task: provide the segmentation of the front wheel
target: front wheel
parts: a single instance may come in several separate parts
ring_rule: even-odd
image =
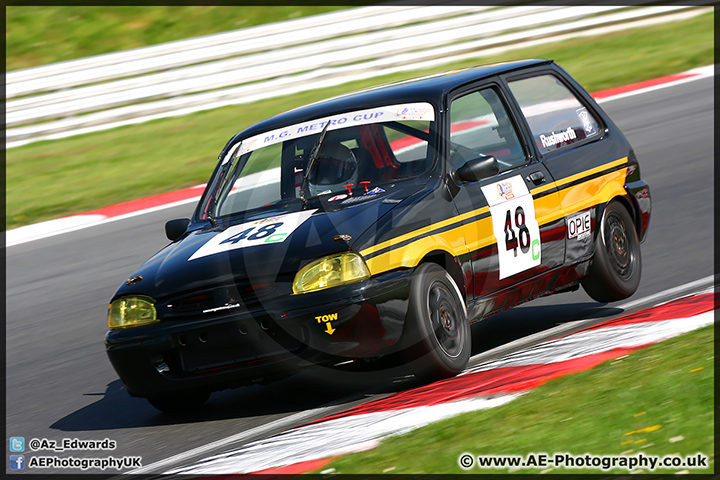
[[[603,214],[600,227],[600,231],[595,242],[595,252],[587,275],[581,282],[583,287],[590,297],[599,302],[610,302],[625,299],[634,293],[639,285],[641,274],[641,260],[638,236],[631,217],[626,208],[617,202],[608,203]]]
[[[471,334],[462,298],[454,281],[444,269],[433,263],[426,263],[419,266],[413,274],[406,325],[411,342],[407,354],[413,365],[413,374],[424,380],[434,380],[453,376],[458,374],[466,367],[470,357],[471,345]]]

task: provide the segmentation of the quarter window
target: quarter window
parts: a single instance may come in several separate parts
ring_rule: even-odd
[[[598,135],[600,131],[600,124],[594,116],[560,80],[554,76],[548,74],[509,82],[509,86],[527,120],[535,142],[541,154],[545,155],[553,152],[558,149]]]
[[[426,138],[429,138],[429,130],[430,122],[406,122],[396,122],[407,127],[405,131],[395,129],[385,126],[384,131],[389,143],[389,147],[398,163],[403,164],[419,160],[423,160],[427,157],[427,153],[428,142],[417,136],[424,133]]]
[[[525,163],[526,158],[515,128],[512,123],[505,107],[496,91],[490,87],[460,97],[452,101],[450,111],[451,124],[450,129],[450,161],[454,167],[458,168],[471,159],[479,156],[486,155],[494,156],[497,160],[501,171],[510,169]]]

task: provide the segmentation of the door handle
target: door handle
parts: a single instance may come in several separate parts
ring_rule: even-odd
[[[527,180],[532,182],[533,184],[538,185],[544,183],[544,174],[540,171],[536,171],[538,172],[534,172],[527,177]]]

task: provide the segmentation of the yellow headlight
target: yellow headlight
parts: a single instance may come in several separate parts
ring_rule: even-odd
[[[293,283],[293,293],[297,294],[320,290],[366,279],[370,277],[369,271],[364,261],[360,255],[354,252],[345,252],[328,256],[307,265],[298,272]]]
[[[109,305],[108,316],[108,327],[112,330],[122,329],[150,324],[158,321],[156,310],[154,305],[155,301],[151,298],[146,296],[131,296],[117,299]]]

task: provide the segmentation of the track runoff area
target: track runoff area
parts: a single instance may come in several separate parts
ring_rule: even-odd
[[[384,437],[410,432],[422,426],[466,412],[493,408],[508,403],[534,388],[552,379],[592,368],[606,361],[621,358],[639,349],[713,323],[715,310],[713,280],[712,276],[694,282],[615,306],[629,313],[598,323],[596,319],[573,324],[570,334],[566,325],[542,332],[545,340],[528,337],[472,357],[468,368],[456,377],[396,393],[338,412],[330,405],[295,414],[126,473],[148,473],[181,474],[193,476],[258,473],[265,474],[298,474],[320,469],[340,455],[375,448]],[[605,457],[586,455],[559,459],[549,455],[546,459],[535,458],[536,462],[551,461],[557,466],[603,467],[604,463],[614,461]],[[653,469],[666,459],[640,454],[615,459],[630,471],[636,468]],[[483,459],[463,455],[457,460],[462,468],[477,469]],[[706,458],[681,459],[687,463],[676,467],[708,466]],[[279,428],[284,429],[282,433],[269,436]],[[509,351],[498,355],[498,350]]]
[[[92,227],[106,223],[188,203],[197,202],[204,191],[205,183],[196,186],[168,193],[140,199],[87,212],[14,229],[6,232],[6,247],[12,246],[64,233]],[[714,75],[714,66],[707,66],[698,68],[681,73],[611,89],[592,93],[593,97],[600,103],[606,102],[672,86],[696,80]]]
[[[373,400],[342,411],[330,405],[301,412],[173,456],[126,473],[159,473],[197,476],[241,473],[294,474],[320,469],[336,457],[347,453],[375,448],[383,438],[408,431],[461,413],[496,407],[512,401],[530,390],[552,379],[592,368],[605,361],[620,358],[644,347],[713,323],[715,310],[713,276],[615,306],[627,313],[605,321],[590,320],[560,326],[477,355],[471,359],[469,367],[459,376]],[[42,228],[43,223],[25,228],[29,235],[8,236],[8,245],[28,241],[194,201],[201,195],[204,184],[189,189],[139,200],[45,223],[53,228]],[[600,103],[714,75],[712,66],[592,94]],[[551,457],[534,461],[554,461],[556,466],[602,466],[607,459],[601,457],[555,458]],[[628,471],[639,466],[652,469],[665,459],[639,455],[626,459]],[[457,463],[464,468],[477,468],[482,459],[462,454]],[[702,466],[707,459],[688,459],[686,466]]]

